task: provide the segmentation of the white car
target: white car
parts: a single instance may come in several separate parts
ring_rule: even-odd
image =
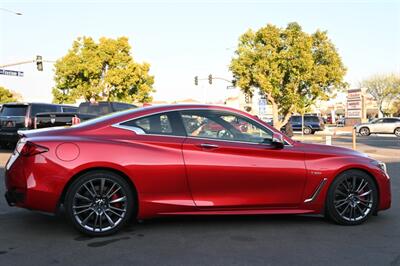
[[[358,124],[354,127],[357,133],[358,133],[363,136],[367,136],[371,134],[372,133],[393,134],[394,134],[398,137],[400,137],[400,118],[396,118],[395,117],[391,118],[378,118],[371,121],[372,122]]]

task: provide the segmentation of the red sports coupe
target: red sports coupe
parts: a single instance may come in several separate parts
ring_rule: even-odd
[[[133,217],[143,219],[159,216],[181,215],[288,214],[323,214],[337,223],[347,225],[360,224],[379,211],[389,208],[391,203],[390,181],[385,164],[353,150],[331,146],[310,144],[293,141],[254,116],[226,107],[203,105],[168,105],[147,107],[115,113],[68,128],[49,129],[20,132],[21,139],[6,166],[6,199],[10,205],[54,213],[63,205],[68,217],[78,230],[90,235],[99,236],[116,232]]]

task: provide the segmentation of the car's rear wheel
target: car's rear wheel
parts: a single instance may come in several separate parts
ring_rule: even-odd
[[[306,135],[312,134],[312,129],[309,127],[304,127],[303,129],[303,133]]]
[[[344,225],[353,225],[360,224],[368,219],[370,215],[376,211],[378,199],[378,192],[374,181],[371,176],[360,170],[349,170],[339,175],[333,182],[329,188],[326,203],[327,214],[336,223]]]
[[[88,235],[95,236],[102,236],[115,233],[129,221],[134,211],[134,194],[128,183],[119,175],[109,171],[95,170],[84,174],[76,180],[72,184],[67,192],[65,200],[65,207],[68,218],[78,230]]]
[[[359,131],[360,135],[364,136],[368,136],[370,135],[370,131],[369,128],[366,127],[362,127]]]
[[[400,137],[400,127],[399,127],[394,130],[394,134],[398,137]]]

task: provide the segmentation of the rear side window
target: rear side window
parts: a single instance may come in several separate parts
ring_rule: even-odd
[[[306,122],[310,122],[319,123],[320,121],[318,117],[314,116],[305,116],[304,119]]]
[[[37,113],[50,112],[57,112],[58,109],[56,105],[32,105],[31,108],[31,116],[35,116]]]
[[[2,116],[26,116],[27,110],[27,106],[21,105],[17,105],[13,106],[9,105],[4,105],[6,106],[3,106],[1,113]]]
[[[121,124],[122,125],[141,129],[142,130],[147,134],[158,134],[171,135],[173,132],[170,120],[167,114],[157,114],[155,115],[149,116],[129,121]]]

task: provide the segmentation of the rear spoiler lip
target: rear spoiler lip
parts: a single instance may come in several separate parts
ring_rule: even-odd
[[[21,138],[25,138],[24,137],[28,138],[32,136],[33,137],[37,136],[38,134],[38,133],[56,131],[62,129],[68,128],[70,127],[60,126],[58,127],[53,127],[36,129],[26,130],[18,130],[17,133]]]
[[[21,138],[22,138],[26,137],[26,134],[27,130],[18,130],[17,133],[20,137]]]

